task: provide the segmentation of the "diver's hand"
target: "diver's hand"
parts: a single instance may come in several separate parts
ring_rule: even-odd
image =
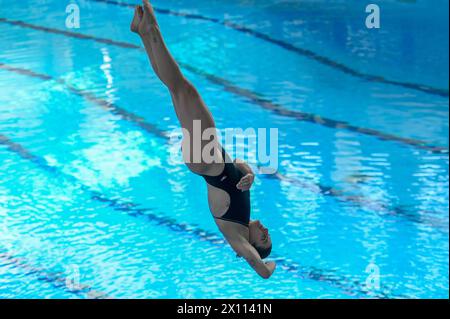
[[[251,187],[254,181],[254,175],[250,173],[241,178],[241,179],[237,185],[236,184],[237,189],[238,189],[242,191],[248,191]]]

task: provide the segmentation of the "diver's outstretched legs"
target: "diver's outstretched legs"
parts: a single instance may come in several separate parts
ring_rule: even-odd
[[[152,6],[148,0],[143,0],[143,8],[139,6],[135,8],[135,14],[131,26],[132,31],[139,34],[143,42],[154,71],[170,92],[177,116],[183,129],[183,156],[187,165],[194,173],[208,175],[219,175],[223,169],[223,160],[221,157],[220,147],[217,141],[217,137],[213,117],[195,88],[183,75],[178,65],[167,48],[162,37]],[[213,146],[214,150],[215,160],[211,163],[210,159],[206,159],[202,153],[206,146]],[[209,136],[202,136],[206,129]]]
[[[142,40],[151,62],[153,68],[156,74],[164,84],[168,87],[171,92],[175,92],[183,83],[184,78],[176,62],[171,55],[166,46],[162,37],[152,8],[148,0],[144,2],[144,8],[137,6],[135,10],[135,15],[131,26],[131,30],[139,34]]]

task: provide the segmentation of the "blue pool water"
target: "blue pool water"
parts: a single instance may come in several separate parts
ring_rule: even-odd
[[[365,29],[365,0],[343,0],[323,1],[153,0],[166,42],[188,78],[196,85],[221,128],[242,127],[279,128],[279,165],[277,175],[257,175],[252,205],[254,219],[261,219],[270,229],[274,245],[272,258],[279,265],[271,280],[262,280],[225,245],[208,210],[205,182],[171,159],[168,135],[178,124],[168,94],[151,70],[138,37],[128,32],[134,1],[79,0],[81,23],[79,30],[65,27],[67,1],[46,0],[0,1],[0,298],[449,298],[449,192],[448,1],[379,1],[382,17],[381,30]]]

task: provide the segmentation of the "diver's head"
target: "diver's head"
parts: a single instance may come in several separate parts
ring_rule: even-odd
[[[267,228],[264,227],[259,220],[249,222],[249,241],[252,246],[256,249],[262,260],[270,255],[272,248],[272,242]]]

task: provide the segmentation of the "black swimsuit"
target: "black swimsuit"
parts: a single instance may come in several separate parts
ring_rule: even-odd
[[[225,164],[224,169],[220,175],[216,176],[201,175],[206,181],[210,185],[225,191],[230,197],[230,206],[226,213],[221,217],[215,217],[218,219],[238,223],[248,227],[250,219],[250,191],[245,191],[243,192],[236,187],[242,177],[244,176],[242,172],[235,167],[234,163],[230,163],[229,157],[226,153],[224,149],[222,149],[223,158],[225,159]]]

